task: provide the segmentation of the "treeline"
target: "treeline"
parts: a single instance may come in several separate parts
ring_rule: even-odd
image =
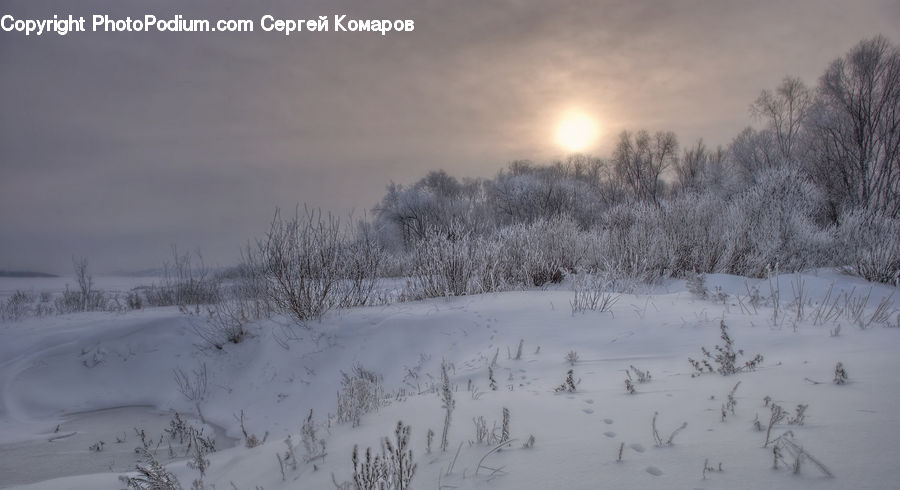
[[[460,249],[460,260],[481,263],[482,273],[474,270],[442,286],[453,294],[495,289],[492,284],[538,285],[580,268],[646,280],[690,273],[721,272],[760,277],[773,267],[785,272],[821,266],[845,266],[867,279],[896,284],[900,267],[900,49],[882,36],[863,41],[829,66],[814,88],[790,76],[772,90],[763,90],[750,109],[762,129],[745,128],[727,147],[708,148],[702,140],[682,148],[673,132],[622,132],[610,157],[575,156],[546,166],[518,160],[491,179],[457,179],[437,170],[408,186],[392,184],[374,210],[373,231],[379,245],[399,259],[397,273],[407,275],[421,269],[425,281],[433,280],[443,259],[426,260],[425,256]],[[478,258],[496,249],[496,257]]]

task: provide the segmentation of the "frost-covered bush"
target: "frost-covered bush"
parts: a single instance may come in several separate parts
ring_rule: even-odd
[[[765,277],[767,266],[777,263],[782,271],[790,272],[828,264],[832,256],[833,240],[828,230],[822,230],[815,221],[823,212],[824,199],[820,191],[798,171],[784,167],[763,172],[757,176],[757,181],[729,203],[725,214],[727,247],[723,258],[724,272],[755,277]]]
[[[588,256],[587,266],[592,269],[602,271],[620,281],[625,280],[638,283],[651,283],[669,274],[670,252],[664,232],[660,225],[658,207],[648,203],[639,202],[632,204],[623,204],[610,209],[603,217],[601,225],[593,234],[596,246]]]
[[[86,295],[83,291],[70,289],[67,286],[60,297],[55,298],[54,303],[56,312],[60,314],[65,314],[86,311],[109,311],[109,300],[107,296],[103,291],[97,290],[89,290]]]
[[[359,425],[361,416],[370,412],[375,411],[383,405],[385,398],[380,375],[365,369],[359,365],[355,365],[349,374],[342,372],[341,389],[337,395],[337,423],[344,423],[351,422],[354,427]]]
[[[602,313],[610,310],[620,298],[619,294],[612,290],[613,283],[605,278],[598,275],[585,273],[578,273],[573,276],[573,284],[574,296],[570,301],[572,314],[590,311],[598,311]]]
[[[720,323],[720,337],[724,344],[714,346],[714,354],[704,347],[700,347],[704,358],[699,361],[689,358],[688,361],[694,368],[696,372],[692,376],[708,373],[716,372],[724,376],[755,370],[763,360],[763,356],[759,354],[741,364],[738,361],[738,356],[742,356],[744,353],[742,349],[735,350],[733,340],[728,332],[727,326],[723,319]],[[717,365],[715,368],[709,363],[710,360]]]
[[[383,252],[365,225],[354,234],[349,233],[336,217],[306,208],[302,215],[298,212],[291,218],[283,218],[280,214],[276,215],[265,238],[259,242],[255,260],[266,279],[266,291],[274,304],[299,324],[304,325],[309,321],[319,319],[332,308],[368,304],[378,279]]]
[[[353,484],[357,490],[405,490],[409,489],[417,467],[413,460],[413,453],[408,447],[411,427],[399,421],[395,430],[395,442],[386,437],[382,441],[381,455],[373,454],[372,447],[366,448],[364,461],[360,458],[358,446],[354,446],[352,455],[353,473]]]
[[[180,254],[174,245],[172,249],[172,261],[163,264],[163,278],[161,284],[155,284],[146,290],[145,295],[148,305],[153,306],[177,306],[184,310],[190,307],[198,310],[200,305],[208,305],[217,303],[220,298],[220,282],[206,265],[200,252]]]
[[[193,330],[205,343],[217,349],[223,349],[227,343],[239,344],[247,334],[245,326],[249,321],[239,302],[228,300],[219,303],[210,307],[208,311],[209,316],[194,325]]]
[[[137,476],[120,476],[119,479],[129,490],[181,490],[181,486],[176,476],[172,473],[166,470],[164,466],[145,448],[139,448],[138,451],[144,461],[136,465]]]
[[[237,302],[244,317],[254,320],[268,318],[276,311],[266,274],[266,270],[259,251],[249,246],[242,253],[241,263],[236,267],[226,286],[222,288],[223,301],[232,301]]]
[[[0,319],[5,320],[17,320],[25,316],[29,315],[32,310],[31,304],[35,302],[35,298],[33,294],[25,291],[17,290],[13,295],[6,299],[4,303],[0,304]]]
[[[340,251],[340,225],[337,219],[329,215],[324,217],[320,212],[306,210],[303,216],[298,212],[291,218],[283,218],[277,213],[266,237],[260,244],[260,253],[274,302],[278,307],[287,313],[300,325],[310,320],[320,318],[337,303],[334,293],[340,277],[341,262]]]
[[[432,228],[415,245],[412,253],[411,266],[408,289],[411,296],[421,298],[448,296],[458,296],[493,291],[501,288],[502,280],[499,274],[500,249],[495,242],[488,238],[476,236],[459,224],[453,224],[447,232]]]
[[[386,255],[383,249],[378,243],[370,224],[361,221],[354,235],[345,236],[341,247],[342,265],[341,279],[337,285],[338,307],[364,306],[369,304],[374,299],[376,287],[383,270]]]
[[[523,223],[511,225],[500,229],[496,234],[502,249],[502,260],[501,265],[503,276],[507,283],[524,287],[539,286],[549,283],[559,283],[567,273],[574,271],[582,261],[588,247],[588,237],[571,218],[558,217],[549,219],[542,218],[527,224]]]
[[[718,196],[711,193],[687,193],[663,202],[659,210],[659,225],[665,235],[668,252],[668,262],[667,267],[672,275],[681,276],[688,272],[708,273],[720,271],[727,246],[725,229],[730,225],[725,219],[726,202]]]
[[[900,219],[890,217],[877,213],[871,213],[861,210],[852,210],[842,215],[838,229],[838,235],[843,253],[839,260],[847,271],[869,280],[897,285],[900,277]]]
[[[573,369],[569,369],[565,379],[559,386],[553,390],[558,393],[563,392],[567,392],[571,393],[576,391],[576,383],[574,377],[574,373]]]

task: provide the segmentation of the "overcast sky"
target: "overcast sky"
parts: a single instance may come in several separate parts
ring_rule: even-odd
[[[94,14],[203,18],[249,18],[257,22],[265,14],[294,19],[347,13],[349,18],[414,19],[413,33],[301,33],[288,38],[274,33],[78,33],[37,37],[0,31],[0,269],[26,269],[68,273],[71,255],[87,256],[96,272],[157,267],[167,256],[170,244],[202,249],[208,261],[223,265],[235,262],[241,245],[264,232],[274,210],[304,203],[341,213],[370,210],[389,182],[408,183],[440,167],[457,176],[488,177],[516,158],[547,162],[564,154],[554,141],[554,130],[564,112],[575,109],[591,114],[600,123],[601,137],[592,152],[605,156],[615,135],[624,129],[674,130],[683,146],[703,137],[709,144],[725,144],[751,121],[747,108],[762,89],[774,87],[784,75],[798,75],[812,86],[828,64],[861,40],[882,33],[896,43],[900,4],[897,0],[845,1],[666,1],[361,1],[357,2],[276,0],[253,2],[231,0],[81,1],[0,0],[0,15],[11,14],[18,18]]]

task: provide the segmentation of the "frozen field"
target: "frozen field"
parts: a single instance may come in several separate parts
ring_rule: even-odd
[[[400,420],[411,427],[410,447],[417,465],[411,488],[703,488],[895,489],[900,476],[896,461],[900,428],[900,332],[896,309],[864,330],[853,323],[868,322],[880,302],[897,290],[824,270],[811,275],[779,277],[780,309],[776,323],[769,282],[722,275],[709,275],[706,287],[727,294],[725,300],[702,299],[686,290],[684,281],[671,281],[638,295],[621,295],[608,312],[572,313],[568,288],[490,294],[336,311],[307,331],[278,319],[251,325],[249,339],[218,351],[205,345],[193,328],[206,320],[165,307],[121,314],[84,313],[0,323],[0,487],[45,489],[122,489],[118,477],[136,462],[137,428],[158,439],[176,410],[200,428],[196,406],[179,391],[172,371],[178,367],[188,374],[206,365],[208,390],[199,405],[207,433],[215,433],[218,451],[210,454],[204,482],[208,488],[327,489],[353,478],[353,446],[378,448]],[[356,364],[381,375],[388,398],[379,410],[362,416],[358,427],[333,420],[342,371],[349,373]],[[737,350],[739,365],[759,353],[765,358],[756,370],[727,376],[708,374],[695,377],[687,358],[702,359],[701,347],[722,345],[720,322],[724,321]],[[774,470],[772,444],[763,448],[771,412],[765,397],[789,412],[786,419],[772,426],[772,440],[790,430],[794,441],[834,476],[829,478],[811,459],[802,458],[798,474],[782,463]],[[474,419],[484,417],[488,431],[500,430],[503,408],[509,409],[509,445],[481,460],[495,446],[477,442]],[[441,360],[447,360],[454,402],[446,452],[439,449],[445,415],[438,393]],[[328,456],[304,463],[301,427],[311,408]],[[199,476],[177,449],[172,457],[164,442],[155,453],[186,489]],[[635,394],[625,393],[626,373],[632,366],[653,376],[648,383],[638,383],[633,370]],[[278,469],[290,434],[301,464]],[[261,446],[247,449],[237,416],[243,411],[246,431],[266,440]],[[657,448],[651,424],[655,412],[662,443],[683,423],[672,444]],[[862,315],[826,312],[867,298]],[[850,379],[843,386],[832,383],[837,362],[842,362]],[[572,368],[575,391],[555,392]],[[788,424],[799,404],[808,405],[802,423]],[[733,411],[721,408],[737,382]],[[753,307],[748,293],[758,285],[761,303]],[[798,314],[796,291],[803,280],[803,310]],[[831,303],[819,308],[830,287]],[[571,350],[578,354],[573,364],[565,359]],[[428,452],[427,431],[436,434]],[[489,365],[498,389],[490,388]],[[89,448],[102,439],[100,452]],[[532,435],[534,447],[522,448]],[[757,416],[764,431],[753,427]],[[705,460],[714,471],[703,472]]]

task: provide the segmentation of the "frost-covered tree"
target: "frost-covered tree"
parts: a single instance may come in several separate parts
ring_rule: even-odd
[[[900,49],[882,35],[861,42],[843,57],[832,62],[820,80],[817,103],[811,117],[813,154],[809,160],[810,171],[820,185],[827,190],[836,213],[846,208],[861,207],[893,217],[900,217]]]

